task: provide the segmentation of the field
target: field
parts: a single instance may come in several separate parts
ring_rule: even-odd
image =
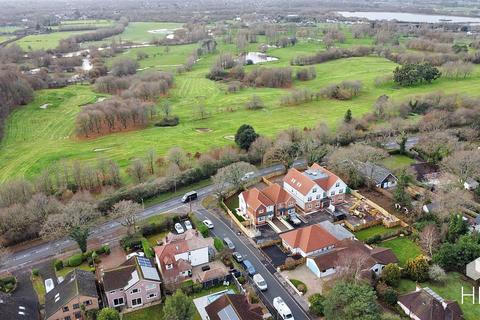
[[[379,246],[389,248],[394,252],[397,257],[399,261],[399,266],[404,266],[408,260],[416,257],[422,254],[420,247],[410,239],[407,237],[399,237],[394,239],[385,241],[380,243]]]
[[[0,26],[0,33],[12,33],[18,30],[23,29],[21,27],[11,26]]]
[[[355,237],[360,240],[363,241],[376,235],[381,235],[386,233],[395,231],[395,230],[399,229],[399,227],[387,228],[382,225],[379,225],[368,228],[355,232]]]
[[[224,84],[207,80],[205,76],[218,53],[202,57],[191,72],[175,76],[175,85],[167,98],[173,105],[173,114],[180,116],[180,123],[177,127],[163,128],[151,126],[143,130],[119,133],[88,140],[79,140],[74,133],[74,119],[83,104],[95,102],[100,95],[94,92],[89,85],[38,91],[33,102],[13,112],[7,121],[4,139],[0,144],[0,181],[22,176],[32,177],[53,162],[63,159],[95,162],[98,158],[115,159],[124,170],[135,157],[143,157],[149,149],[153,149],[159,154],[163,154],[173,146],[180,146],[189,152],[203,152],[213,147],[227,145],[233,143],[228,137],[234,134],[241,124],[249,123],[262,135],[273,136],[280,130],[293,126],[301,128],[314,126],[322,121],[335,130],[347,110],[351,109],[354,117],[358,117],[370,111],[378,95],[387,94],[393,99],[405,99],[409,96],[438,91],[449,93],[460,92],[476,95],[480,84],[480,68],[476,67],[474,74],[470,78],[459,80],[442,79],[430,85],[399,89],[388,83],[376,88],[374,84],[375,77],[391,73],[397,64],[377,56],[343,59],[315,65],[317,78],[311,81],[294,81],[292,88],[283,89],[261,88],[247,88],[236,94],[227,94]],[[280,98],[295,89],[307,88],[314,92],[329,84],[336,83],[349,79],[357,79],[363,81],[363,90],[359,96],[349,101],[320,99],[297,106],[280,106]],[[136,57],[137,52],[144,51],[150,56],[140,62],[140,67],[146,70],[174,70],[178,64],[182,64],[197,45],[170,46],[168,53],[163,46],[131,49],[119,56]],[[268,66],[289,66],[292,58],[300,54],[310,54],[324,48],[317,42],[302,40],[294,47],[271,49],[268,53],[280,60],[268,63]],[[131,23],[126,31],[121,35],[122,39],[141,41],[150,35],[147,30],[176,27],[180,24],[152,23]],[[23,46],[39,45],[42,37],[52,47],[56,46],[61,35],[68,36],[70,32],[59,32],[34,37],[35,42],[28,37],[21,40]],[[244,106],[255,95],[259,96],[265,104],[265,109],[254,111],[246,110]],[[233,44],[225,44],[219,39],[217,51],[238,53]],[[199,105],[204,105],[210,115],[207,119],[199,119],[197,109]],[[349,36],[345,45],[366,43],[372,39],[353,39]],[[405,159],[396,158],[386,166],[403,165]],[[249,49],[254,52],[259,44],[251,44]],[[46,110],[38,108],[45,103],[51,104]],[[196,130],[199,128],[209,128],[208,132]],[[250,71],[255,66],[246,66],[246,72]],[[116,58],[107,59],[108,66]],[[259,43],[265,40],[259,36]]]
[[[19,41],[14,42],[19,45],[22,49],[27,50],[48,49],[52,49],[58,46],[60,40],[67,38],[72,35],[85,33],[90,31],[65,31],[63,32],[53,32],[48,34],[30,35],[18,40]]]
[[[402,155],[394,155],[384,159],[381,163],[382,165],[391,170],[394,171],[400,170],[408,167],[412,164],[415,163],[415,160],[406,156]]]
[[[447,280],[444,284],[431,282],[419,283],[420,287],[428,287],[447,300],[454,300],[458,302],[463,312],[464,312],[465,320],[473,320],[480,319],[480,308],[476,305],[472,305],[472,297],[466,297],[463,306],[461,303],[461,291],[463,286],[465,293],[472,293],[473,284],[465,280],[463,275],[455,272],[451,272],[446,275],[448,276]],[[408,280],[402,279],[399,286],[399,294],[415,291],[415,282]],[[479,298],[475,295],[476,300]]]
[[[0,43],[1,43],[8,40],[12,38],[12,36],[6,35],[0,35]]]

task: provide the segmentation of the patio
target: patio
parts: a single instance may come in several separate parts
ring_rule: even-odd
[[[283,278],[288,279],[295,279],[300,281],[306,284],[307,288],[307,292],[303,296],[307,301],[310,296],[316,293],[322,294],[324,284],[331,278],[323,279],[317,278],[305,265],[301,265],[293,270],[287,270],[280,272]]]

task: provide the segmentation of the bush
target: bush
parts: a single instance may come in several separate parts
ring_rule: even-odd
[[[180,287],[184,294],[189,295],[193,293],[193,289],[194,283],[192,279],[185,281],[181,283]]]
[[[109,255],[111,252],[111,250],[109,246],[108,245],[104,245],[102,246],[103,252],[104,254]]]
[[[303,282],[296,279],[290,279],[290,281],[295,287],[299,291],[303,293],[304,295],[307,291],[307,286]]]
[[[179,118],[178,116],[175,116],[171,117],[165,117],[161,120],[159,122],[155,123],[155,126],[160,127],[168,127],[177,126],[179,123]]]
[[[381,235],[377,234],[378,235],[375,235],[366,239],[365,242],[365,243],[371,245],[369,244],[374,244],[379,243],[382,239]]]
[[[79,266],[83,263],[84,259],[84,257],[82,253],[77,253],[68,258],[68,266],[71,267],[75,267]]]
[[[401,271],[399,267],[395,264],[390,264],[386,265],[382,272],[381,278],[384,280],[387,285],[395,287],[399,284],[401,276]]]
[[[54,263],[54,267],[56,271],[59,271],[63,269],[64,268],[64,264],[62,260],[55,260]]]
[[[395,306],[397,302],[398,298],[398,294],[395,289],[394,289],[383,282],[379,282],[376,287],[377,292],[380,298],[390,305]]]
[[[429,272],[429,276],[432,281],[444,283],[447,279],[447,276],[444,270],[438,264],[434,264],[430,267]]]
[[[190,218],[194,227],[201,233],[204,238],[207,238],[209,235],[209,231],[208,227],[204,225],[202,221],[199,220],[196,216],[192,215],[191,214]]]
[[[217,251],[220,252],[224,249],[224,245],[222,240],[220,238],[216,237],[214,239],[214,246]]]
[[[425,256],[420,255],[413,259],[409,259],[404,270],[405,274],[413,281],[424,282],[429,279],[429,266],[428,261]]]
[[[324,316],[324,302],[325,298],[320,294],[316,293],[311,296],[308,298],[310,304],[309,308],[309,312],[316,316]]]
[[[241,276],[237,278],[238,282],[243,285],[244,284],[246,283],[246,280],[244,276]]]
[[[142,241],[143,237],[141,235],[137,234],[131,234],[133,235],[128,235],[124,237],[120,240],[120,244],[125,251],[128,252],[135,250],[138,250],[142,248]]]
[[[358,95],[362,89],[362,82],[358,80],[347,80],[337,84],[333,84],[326,87],[320,90],[319,94],[323,97],[331,99],[344,100],[349,100]]]
[[[33,276],[39,276],[39,269],[37,268],[33,268],[31,272]]]
[[[10,293],[15,287],[16,282],[16,278],[13,276],[5,276],[7,277],[0,278],[0,291],[6,293]]]
[[[149,242],[146,238],[143,238],[141,241],[143,250],[147,258],[153,258],[155,255],[153,250]]]
[[[300,69],[296,71],[296,76],[297,80],[301,81],[305,81],[312,80],[316,78],[316,71],[314,67],[309,67],[311,68],[306,68]]]

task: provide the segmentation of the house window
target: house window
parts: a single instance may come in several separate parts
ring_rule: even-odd
[[[132,294],[138,293],[140,290],[136,288],[132,290],[131,293]]]
[[[147,295],[147,299],[152,299],[158,296],[157,295],[156,293],[152,293]]]
[[[88,306],[92,304],[92,301],[91,300],[87,300],[82,303],[86,306]]]
[[[325,192],[323,192],[323,198],[327,197],[327,193]]]
[[[153,284],[147,284],[145,287],[147,291],[154,290],[157,288],[157,285],[152,283]]]
[[[137,299],[132,299],[132,306],[137,306],[142,304],[142,299],[140,298],[135,298]]]
[[[73,304],[73,309],[79,309],[80,305],[77,303],[75,304]]]
[[[307,204],[307,208],[312,208],[312,205],[311,204]]]
[[[318,208],[320,205],[320,203],[318,202],[316,202],[315,206]]]
[[[69,316],[67,316],[63,319],[66,320],[71,320],[71,317]]]
[[[317,188],[313,188],[312,192],[315,193],[317,192]]]
[[[335,194],[335,191],[333,191],[329,194],[332,196],[336,195]]]
[[[312,197],[310,195],[307,200],[308,201],[312,201]]]
[[[80,312],[75,312],[74,317],[75,315],[75,319],[82,319],[82,313]]]
[[[173,264],[167,264],[166,267],[167,270],[169,270],[173,268]]]
[[[113,290],[108,293],[112,294],[116,292],[117,291]]]
[[[123,297],[119,297],[121,298],[117,298],[113,300],[113,305],[116,306],[124,305],[124,301]]]
[[[339,192],[339,194],[342,194],[344,192],[343,189],[340,189]]]
[[[336,185],[336,187],[339,187],[340,186],[340,182],[337,182]]]
[[[263,211],[265,210],[261,209],[259,210],[259,214],[261,214],[265,212]]]
[[[67,306],[65,306],[62,308],[63,312],[68,312],[69,311],[69,307]]]

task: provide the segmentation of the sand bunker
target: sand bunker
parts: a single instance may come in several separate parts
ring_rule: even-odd
[[[211,132],[214,131],[208,128],[196,128],[195,130],[198,132],[203,133],[207,132]]]
[[[233,141],[235,140],[235,136],[233,135],[226,135],[228,136],[224,136],[224,139],[228,140]]]
[[[39,107],[41,109],[47,109],[50,104],[44,104]]]

